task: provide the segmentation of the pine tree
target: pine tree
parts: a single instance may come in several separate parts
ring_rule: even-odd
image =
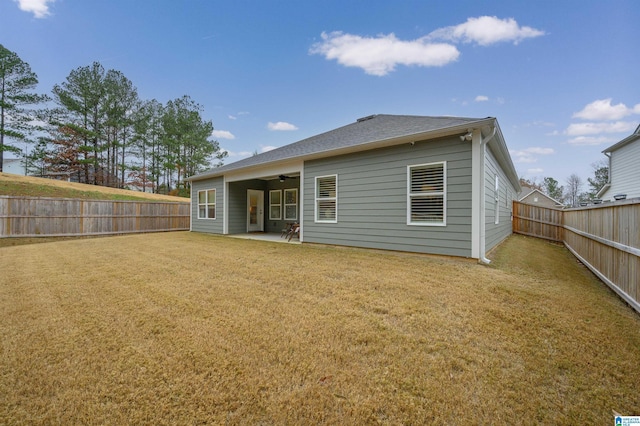
[[[29,64],[20,59],[18,55],[0,44],[0,172],[3,172],[4,152],[21,153],[20,149],[8,143],[9,138],[19,141],[25,141],[30,133],[38,128],[34,123],[36,110],[23,108],[27,105],[34,105],[46,101],[47,97],[30,92],[35,88],[38,82],[37,76],[31,69]]]

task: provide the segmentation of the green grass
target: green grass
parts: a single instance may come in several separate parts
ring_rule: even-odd
[[[0,248],[0,424],[411,424],[612,424],[613,411],[629,415],[640,413],[640,368],[640,317],[560,246],[513,235],[493,253],[489,268],[468,260],[323,246],[279,244],[181,232],[56,242],[48,244]]]

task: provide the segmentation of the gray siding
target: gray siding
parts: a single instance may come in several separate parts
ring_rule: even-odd
[[[614,195],[621,194],[626,194],[628,198],[640,197],[640,168],[637,166],[640,161],[640,138],[616,150],[611,153],[611,186],[602,197],[604,199],[613,200]]]
[[[219,234],[223,234],[223,222],[224,218],[223,201],[223,181],[222,177],[215,178],[199,181],[192,182],[191,215],[191,228],[193,231]],[[197,194],[199,190],[209,190],[211,189],[216,189],[216,219],[198,219],[198,201]]]
[[[486,228],[485,249],[487,252],[502,241],[512,233],[512,202],[516,191],[498,164],[496,159],[490,149],[487,149],[487,154],[485,158],[485,175],[484,179],[485,191],[485,222]],[[496,213],[495,204],[496,194],[498,199],[498,207],[499,223],[495,224]],[[495,192],[495,176],[498,175],[498,193]]]
[[[304,211],[303,234],[305,242],[333,244],[351,246],[471,257],[471,143],[462,141],[457,137],[427,141],[368,151],[305,162],[304,173]],[[407,225],[407,166],[446,161],[447,179],[447,195],[446,226],[421,226]],[[337,223],[316,223],[314,215],[315,195],[315,176],[338,175],[338,198]]]
[[[229,182],[228,213],[228,234],[238,234],[247,232],[247,190],[252,189],[265,191],[265,203],[268,203],[268,198],[267,185],[266,181],[256,179],[252,180],[235,182]]]

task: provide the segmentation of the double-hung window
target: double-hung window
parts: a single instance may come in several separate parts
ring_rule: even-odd
[[[407,223],[411,225],[434,226],[446,226],[446,162],[425,164],[408,166],[408,172]]]
[[[202,190],[198,191],[198,219],[216,219],[216,189],[210,189],[208,190]]]
[[[269,220],[280,220],[282,217],[282,205],[281,190],[270,190],[269,193]]]
[[[285,210],[284,219],[287,220],[297,220],[298,203],[297,200],[298,199],[297,195],[297,191],[296,187],[291,189],[284,189],[284,212]]]
[[[331,175],[329,176],[324,176],[316,177],[315,182],[315,222],[337,223],[337,175]]]

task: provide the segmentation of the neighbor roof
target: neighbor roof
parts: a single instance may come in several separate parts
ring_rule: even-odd
[[[522,201],[530,195],[535,192],[544,197],[550,200],[561,207],[564,204],[544,193],[543,192],[536,188],[526,187],[522,187],[522,191],[520,193],[518,197],[518,201],[520,202]]]
[[[366,145],[381,141],[390,140],[431,132],[459,127],[463,129],[490,120],[494,118],[433,117],[425,116],[391,115],[378,114],[360,118],[355,122],[333,130],[257,155],[225,165],[191,177],[187,180],[198,180],[221,175],[229,171],[297,158],[301,158],[361,146],[366,150]]]

